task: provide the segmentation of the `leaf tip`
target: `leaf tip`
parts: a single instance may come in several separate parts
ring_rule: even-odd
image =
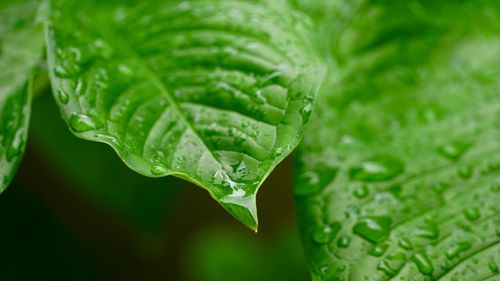
[[[247,227],[253,231],[257,233],[258,231],[258,220],[256,202],[256,194],[253,194],[246,196],[244,192],[234,192],[231,194],[223,197],[219,200],[222,206],[232,215]]]

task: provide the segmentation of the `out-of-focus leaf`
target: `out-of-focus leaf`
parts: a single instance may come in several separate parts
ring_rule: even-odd
[[[315,280],[376,281],[389,280],[496,280],[499,274],[500,260],[500,39],[500,1],[365,1],[333,46],[336,67],[318,103],[311,126],[300,149],[295,192],[303,240],[310,262]]]
[[[285,228],[281,234],[273,240],[262,236],[255,236],[243,235],[239,232],[222,227],[218,227],[200,233],[187,253],[185,266],[189,281],[231,281],[235,280],[244,281],[305,281],[309,279],[306,262],[301,249],[298,234],[295,230]]]
[[[31,95],[28,88],[28,79],[32,70],[39,61],[43,52],[43,29],[35,24],[37,1],[18,1],[10,0],[0,2],[0,132],[0,193],[9,185],[13,178],[24,152],[29,122]]]

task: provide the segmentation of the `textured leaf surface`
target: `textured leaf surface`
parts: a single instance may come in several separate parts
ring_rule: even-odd
[[[31,97],[27,87],[29,74],[41,58],[43,44],[43,30],[35,25],[34,20],[37,5],[35,1],[1,1],[0,6],[0,122],[0,193],[6,188],[12,179],[23,154],[24,150],[29,118]]]
[[[361,281],[378,280],[498,280],[500,264],[500,59],[500,8],[495,1],[384,1],[378,2],[366,1],[331,48],[337,64],[323,94],[319,99],[312,123],[300,148],[295,193],[303,240],[312,267],[314,280],[346,280]]]
[[[157,177],[172,175],[189,180],[204,188],[231,213],[249,227],[255,229],[257,225],[255,195],[262,182],[272,170],[299,142],[303,125],[308,121],[313,99],[322,75],[314,49],[314,37],[310,31],[311,25],[304,16],[294,11],[284,3],[249,1],[122,1],[87,1],[82,2],[54,0],[52,4],[48,30],[49,59],[54,91],[65,118],[74,132],[82,138],[110,144],[133,170],[148,176]]]
[[[134,172],[126,167],[121,161],[117,161],[116,156],[111,148],[95,143],[89,142],[76,138],[68,131],[64,121],[60,117],[58,109],[50,95],[45,95],[37,98],[32,108],[32,119],[29,133],[31,142],[50,170],[62,180],[65,186],[95,204],[117,215],[120,221],[128,223],[139,236],[146,239],[161,235],[164,225],[178,195],[182,185],[181,180],[173,178],[154,179],[145,177]]]

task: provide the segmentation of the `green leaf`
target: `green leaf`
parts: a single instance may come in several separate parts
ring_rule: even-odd
[[[121,161],[117,161],[112,149],[96,143],[87,142],[74,137],[67,129],[65,122],[61,119],[56,105],[50,95],[43,95],[36,99],[32,108],[32,117],[30,132],[30,140],[39,155],[43,157],[44,163],[52,173],[57,176],[67,188],[89,201],[116,215],[122,221],[127,222],[140,238],[149,239],[162,235],[164,225],[178,195],[181,187],[181,181],[174,178],[154,179],[144,177],[130,170]]]
[[[35,1],[1,1],[0,6],[0,64],[2,68],[0,72],[0,193],[9,185],[12,180],[23,155],[26,141],[30,110],[31,94],[28,88],[28,79],[32,70],[40,60],[43,46],[43,31],[34,21],[37,6]]]
[[[105,1],[86,1],[82,2],[53,0],[47,25],[48,55],[54,93],[62,110],[64,118],[78,137],[111,145],[130,168],[146,176],[157,177],[172,175],[188,180],[208,190],[212,197],[243,223],[254,230],[258,227],[255,202],[257,190],[275,166],[293,150],[301,138],[303,126],[309,119],[315,94],[323,75],[315,48],[315,35],[311,33],[312,25],[306,17],[285,4],[261,1]]]
[[[315,280],[497,280],[500,266],[500,51],[500,4],[493,1],[366,1],[331,47],[336,63],[329,81],[317,103],[316,110],[299,152],[295,191],[299,220],[304,243]]]

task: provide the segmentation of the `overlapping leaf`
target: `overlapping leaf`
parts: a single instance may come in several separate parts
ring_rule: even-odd
[[[39,61],[42,53],[43,43],[43,32],[41,28],[35,25],[36,1],[1,1],[0,6],[0,64],[2,68],[0,72],[0,193],[4,190],[11,181],[24,152],[31,103],[31,96],[28,89],[28,78],[32,70]]]
[[[317,111],[300,149],[295,192],[303,239],[316,280],[350,280],[354,281],[387,280],[498,280],[500,257],[500,66],[500,6],[494,1],[365,1],[343,33],[338,35],[332,47],[337,69],[330,78],[331,87],[326,87],[317,105]]]
[[[48,24],[48,53],[54,93],[70,127],[79,137],[109,144],[132,169],[147,176],[158,177],[172,175],[189,180],[204,188],[231,213],[249,227],[255,229],[257,225],[255,195],[262,182],[277,164],[291,152],[301,138],[302,127],[308,120],[316,90],[322,78],[322,71],[315,49],[315,38],[308,19],[281,2],[249,1],[106,1],[71,1],[55,0],[51,2]]]

